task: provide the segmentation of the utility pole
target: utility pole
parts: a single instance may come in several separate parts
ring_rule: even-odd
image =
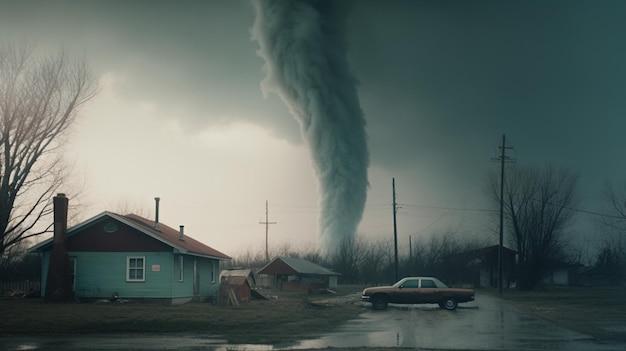
[[[277,222],[271,222],[269,221],[268,208],[268,202],[266,199],[265,214],[265,221],[260,221],[259,224],[264,224],[265,226],[265,249],[266,263],[270,262],[269,261],[268,237],[269,225],[273,224],[277,224]]]
[[[392,189],[393,195],[392,193],[393,201],[393,218],[394,240],[394,246],[395,268],[395,279],[396,283],[399,279],[398,264],[398,256],[397,233],[397,223],[396,218],[397,208],[395,186],[395,178],[392,178]]]
[[[413,260],[412,247],[412,239],[410,234],[409,236],[409,252],[410,262],[414,261]]]
[[[500,162],[500,192],[499,233],[498,262],[498,284],[499,294],[502,295],[503,293],[503,219],[504,197],[504,181],[505,163],[514,161],[510,157],[506,156],[506,151],[514,148],[506,145],[506,136],[504,133],[502,136],[502,143],[499,147],[500,151],[500,155],[495,159]]]

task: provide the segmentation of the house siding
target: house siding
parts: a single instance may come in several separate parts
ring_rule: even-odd
[[[198,270],[200,283],[200,287],[199,291],[201,296],[207,296],[216,297],[218,293],[219,287],[219,279],[220,269],[218,260],[214,260],[202,258],[198,258]],[[214,273],[212,276],[212,270]]]
[[[189,298],[193,297],[193,261],[194,257],[187,255],[183,255],[184,262],[183,263],[184,277],[182,282],[179,281],[179,258],[181,255],[173,255],[174,259],[174,268],[172,282],[172,298]]]
[[[76,259],[75,286],[75,295],[80,298],[109,298],[116,293],[121,298],[168,298],[187,301],[194,297],[193,290],[193,263],[196,259],[199,282],[199,298],[216,298],[219,290],[218,278],[220,273],[219,260],[183,255],[184,261],[183,265],[184,271],[183,282],[179,281],[179,255],[167,252],[69,252],[68,255]],[[130,256],[140,256],[145,257],[145,280],[141,282],[130,282],[126,280],[127,258]],[[50,251],[43,251],[42,256],[42,297],[45,293],[45,287],[49,263]],[[160,265],[160,272],[152,272],[152,265]],[[211,269],[215,269],[213,278]]]
[[[49,265],[50,255],[51,251],[45,251],[41,253],[41,275],[40,294],[43,298],[45,295],[47,279],[47,275],[49,270]]]
[[[78,297],[91,298],[108,298],[116,293],[122,298],[171,298],[172,286],[172,253],[162,252],[70,252],[69,255],[76,258],[76,270],[75,292]],[[145,256],[145,270],[144,275],[145,281],[139,282],[130,282],[126,280],[127,256]],[[156,272],[151,270],[153,265],[160,265],[160,271]]]
[[[87,251],[104,252],[162,251],[163,252],[171,252],[172,248],[168,245],[160,241],[148,236],[136,229],[115,220],[105,217],[93,224],[74,233],[67,238],[66,243],[67,250],[79,252]],[[105,230],[106,225],[116,225],[116,230],[110,233]]]
[[[199,297],[216,297],[218,292],[219,284],[218,285],[219,269],[219,261],[211,259],[187,255],[182,255],[184,258],[183,270],[184,268],[184,282],[178,282],[179,274],[179,255],[174,255],[174,268],[173,283],[172,298],[190,298],[194,297],[193,285],[194,273],[194,261],[195,259],[199,285]],[[212,280],[211,270],[215,268],[215,276]]]
[[[158,240],[138,229],[109,215],[105,215],[69,233],[66,240],[68,256],[75,261],[74,290],[75,296],[82,298],[109,298],[114,295],[129,299],[170,299],[174,302],[185,302],[197,297],[204,299],[211,297],[216,299],[219,288],[219,259],[202,257],[180,252],[181,248]],[[127,257],[145,257],[144,281],[127,281]],[[52,242],[50,241],[37,248],[41,255],[41,286],[42,296],[45,294]],[[200,285],[194,297],[194,260]],[[183,280],[179,281],[180,256],[184,259],[184,273]],[[162,225],[161,238],[172,228]],[[191,244],[197,246],[202,244],[189,238]],[[151,269],[158,264],[158,269]]]

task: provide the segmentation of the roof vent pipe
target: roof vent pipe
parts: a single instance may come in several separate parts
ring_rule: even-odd
[[[159,220],[159,206],[160,198],[158,197],[156,197],[154,198],[155,202],[155,228],[158,228]]]
[[[184,240],[184,225],[180,225],[179,228],[179,240]]]

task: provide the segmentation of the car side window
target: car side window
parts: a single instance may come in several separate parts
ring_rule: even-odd
[[[418,281],[415,279],[409,279],[411,280],[407,280],[400,286],[403,288],[418,288]]]
[[[422,279],[421,282],[421,288],[435,288],[437,287],[434,281],[430,279]]]

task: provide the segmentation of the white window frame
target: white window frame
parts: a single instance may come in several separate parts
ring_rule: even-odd
[[[145,282],[146,275],[146,271],[145,267],[146,265],[146,261],[145,256],[127,256],[126,273],[126,281],[129,282]],[[132,259],[142,259],[142,271],[143,269],[142,279],[131,279],[130,276],[130,260]],[[137,270],[137,267],[133,268]]]
[[[184,257],[183,255],[179,255],[179,277],[178,281],[181,282],[185,281],[184,280]]]
[[[216,281],[216,274],[217,272],[216,267],[218,266],[219,262],[220,261],[215,262],[214,260],[212,263],[211,261],[211,283],[215,283]]]

